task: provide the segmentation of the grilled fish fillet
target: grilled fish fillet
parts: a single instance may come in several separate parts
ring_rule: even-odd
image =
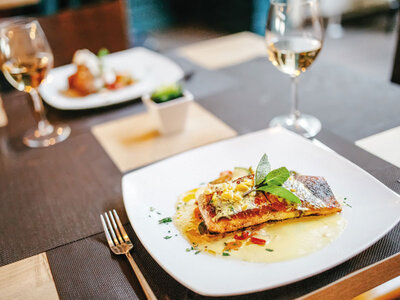
[[[250,175],[226,182],[213,184],[209,184],[203,193],[199,195],[197,199],[200,212],[207,228],[210,232],[223,233],[237,230],[242,228],[259,224],[273,220],[281,220],[310,215],[325,215],[341,211],[341,205],[336,199],[326,180],[322,177],[300,175],[296,173],[292,172],[290,177],[282,186],[288,189],[301,200],[301,204],[291,203],[283,199],[271,194],[259,191],[253,192],[246,196],[243,196],[246,190],[252,187],[254,182],[254,175]]]

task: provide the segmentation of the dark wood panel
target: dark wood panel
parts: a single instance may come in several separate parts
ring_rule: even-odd
[[[129,42],[127,28],[125,7],[122,0],[115,0],[115,1],[104,3],[97,5],[92,5],[76,10],[67,10],[51,16],[39,18],[39,21],[48,39],[54,54],[55,60],[55,66],[63,65],[70,63],[74,52],[78,49],[86,48],[95,53],[104,46],[112,52],[123,50],[129,48]]]
[[[392,279],[400,275],[400,253],[398,253],[389,258],[375,264],[369,267],[349,275],[333,283],[302,298],[304,300],[316,300],[323,299],[327,300],[348,299],[355,297]],[[390,296],[385,299],[392,299]]]

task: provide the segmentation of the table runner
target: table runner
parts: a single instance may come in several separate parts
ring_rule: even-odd
[[[125,258],[112,255],[107,246],[104,234],[94,236],[48,252],[48,257],[57,289],[61,299],[77,298],[122,299],[131,299],[135,296],[144,299],[138,283]],[[399,224],[380,240],[362,253],[340,265],[320,274],[289,285],[263,292],[235,297],[229,297],[223,299],[291,299],[299,297],[335,281],[352,272],[381,260],[400,251],[400,224]],[[187,289],[177,282],[170,276],[154,261],[141,244],[130,225],[128,233],[132,239],[135,249],[132,255],[148,280],[157,297],[161,299],[201,299],[205,298]],[[358,163],[363,168],[397,192],[400,192],[400,184],[393,184],[393,175],[400,175],[400,170],[344,140],[325,131],[317,137],[340,154]]]
[[[365,137],[400,125],[398,114],[400,110],[400,85],[392,84],[388,82],[376,81],[370,79],[342,66],[320,62],[312,66],[310,71],[301,75],[298,86],[300,111],[304,113],[312,114],[320,119],[324,128],[351,141],[355,141]],[[276,70],[266,58],[262,57],[237,65],[218,70],[224,72],[237,79],[237,85],[223,92],[199,99],[199,103],[241,134],[266,128],[273,117],[279,114],[286,114],[290,112],[290,77]]]
[[[397,100],[400,90],[397,86],[376,82],[372,82],[347,70],[338,69],[334,66],[324,65],[310,78],[305,77],[304,84],[300,83],[300,92],[303,110],[314,114],[323,120],[323,126],[352,140],[398,125],[399,121],[394,111],[400,104]],[[263,58],[257,58],[245,63],[225,68],[219,71],[224,72],[237,79],[237,85],[220,93],[198,99],[198,102],[242,134],[266,127],[270,118],[279,113],[286,113],[289,109],[289,101],[277,101],[277,99],[288,99],[289,80],[277,71]],[[257,298],[277,298],[288,299],[302,295],[321,287],[350,273],[400,251],[400,228],[398,224],[393,230],[376,244],[353,259],[324,273],[288,286],[253,295]],[[327,145],[365,169],[395,191],[400,192],[400,186],[395,179],[400,177],[400,170],[350,143],[325,132],[318,137]],[[201,298],[200,296],[186,289],[172,279],[154,262],[146,251],[138,245],[136,257],[147,278],[152,278],[151,285],[155,290],[157,296],[173,298]],[[71,292],[70,283],[66,283],[66,278],[63,270],[67,266],[69,275],[77,273],[80,265],[78,258],[75,264],[65,265],[64,259],[65,253],[60,249],[48,252],[49,260],[61,298]],[[97,275],[88,274],[85,283],[78,290],[93,296],[99,296],[96,291],[98,285],[88,286],[88,282],[96,282]],[[99,259],[98,263],[104,268],[111,268],[105,244],[98,243],[97,247],[101,248],[107,256]],[[132,274],[124,275],[115,266],[112,275],[123,281],[132,281]],[[105,294],[109,297],[128,298],[133,296],[129,293],[122,292],[115,294]],[[383,99],[382,107],[377,110],[374,105],[369,105],[376,99]],[[80,254],[82,249],[78,242],[68,245]],[[339,82],[340,88],[334,85],[335,80]],[[363,107],[363,101],[370,104]],[[368,123],[362,116],[367,115]],[[138,242],[132,231],[131,236]],[[134,285],[136,292],[141,290]],[[96,238],[103,238],[102,233]],[[318,102],[316,98],[324,99]],[[101,279],[103,285],[106,279]],[[130,289],[126,286],[122,290]],[[355,127],[358,123],[363,125]],[[316,81],[313,77],[320,78]],[[342,103],[338,107],[337,102]]]
[[[353,140],[398,125],[399,120],[393,116],[398,107],[397,101],[400,89],[393,85],[374,82],[332,65],[325,65],[317,77],[319,81],[308,87],[300,82],[300,93],[302,97],[307,96],[303,102],[306,107],[305,111],[309,111],[320,117],[320,112],[329,122],[323,121],[323,126]],[[285,83],[286,78],[272,67],[263,57],[243,64],[230,67],[218,71],[218,77],[226,81],[220,90],[216,81],[211,84],[213,93],[209,94],[202,84],[194,78],[189,84],[196,82],[195,86],[198,92],[203,92],[203,97],[199,97],[199,103],[204,106],[242,134],[266,127],[270,118],[278,113],[287,112],[289,107],[288,101],[284,102],[276,99],[288,99],[289,82]],[[37,166],[31,177],[33,183],[37,182],[36,177],[40,166],[45,166],[47,161],[53,162],[66,155],[57,145],[44,152],[37,150],[27,150],[22,144],[20,139],[25,130],[34,124],[27,104],[22,102],[26,96],[18,93],[18,96],[10,101],[5,100],[6,112],[11,115],[10,126],[0,129],[9,131],[9,138],[0,135],[1,158],[0,165],[2,169],[10,158],[25,158],[25,162],[34,159],[34,165],[25,164],[28,171]],[[69,144],[65,149],[75,154],[86,140],[95,139],[87,132],[89,127],[95,124],[145,110],[141,105],[125,104],[111,108],[96,110],[92,112],[64,112],[52,111],[49,118],[53,120],[65,120],[72,125],[73,131],[71,139],[59,145],[60,147]],[[376,176],[382,172],[388,176],[379,179],[399,192],[395,178],[400,178],[399,169],[375,159],[371,159],[371,155],[365,152],[351,152],[353,145],[349,143],[337,144],[329,144],[329,138],[327,144],[339,152],[346,151],[349,158]],[[52,236],[49,242],[51,246],[40,250],[35,243],[24,242],[26,247],[18,253],[19,257],[9,251],[0,253],[0,265],[17,260],[22,258],[57,246],[53,239],[65,239],[58,244],[66,244],[81,238],[72,234],[76,227],[70,228],[71,222],[68,222],[63,231],[64,236]],[[95,175],[108,172],[116,169],[99,145],[90,142],[94,152],[101,156],[102,170]],[[117,190],[111,190],[115,198],[105,201],[110,207],[116,207],[122,213],[119,184]],[[91,232],[99,233],[101,229],[97,217],[83,221],[93,223],[82,227],[88,229],[99,228]],[[8,176],[21,176],[24,161],[16,163],[21,169],[10,168]],[[399,251],[393,244],[392,238],[376,249]],[[363,99],[369,104],[376,99],[382,99],[379,107],[367,105],[357,110]],[[59,249],[75,245],[80,241],[49,251],[53,253]],[[377,253],[370,253],[367,258],[381,258]],[[61,177],[52,171],[53,179],[59,182]],[[29,228],[30,224],[24,223],[19,225],[21,229]],[[24,189],[16,183],[13,187],[19,192]],[[200,75],[205,79],[213,74],[204,72]],[[342,86],[338,87],[332,83],[338,78]],[[361,117],[364,113],[371,117],[367,121]],[[4,197],[0,202],[5,203],[7,195],[3,193],[0,197]],[[22,248],[14,243],[10,245],[14,249]],[[83,217],[87,217],[87,211],[81,211]],[[339,98],[342,107],[335,105]],[[32,186],[31,190],[41,190],[36,186]],[[96,204],[94,209],[101,210],[100,205]],[[61,214],[61,218],[68,220],[68,216]],[[326,98],[330,100],[325,103],[320,100]],[[32,195],[26,194],[24,198],[29,199]],[[16,206],[10,206],[5,209],[15,209]],[[81,219],[77,223],[72,226],[80,226]],[[32,232],[41,232],[33,227]],[[29,218],[36,218],[35,214],[31,214]],[[79,196],[81,201],[87,197]],[[0,244],[2,250],[6,244]],[[57,286],[63,289],[57,280]],[[188,293],[190,299],[194,294]],[[117,184],[109,184],[114,188]],[[104,197],[103,192],[98,198]],[[196,95],[196,90],[190,90]],[[335,97],[336,89],[340,89],[337,93]],[[34,219],[30,223],[35,225]],[[395,235],[395,242],[399,237]],[[313,81],[313,75],[309,80]],[[83,191],[77,191],[79,195]],[[42,195],[34,195],[34,198]],[[323,79],[325,75],[329,78]]]

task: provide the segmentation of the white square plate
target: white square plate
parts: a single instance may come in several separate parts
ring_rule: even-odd
[[[189,151],[125,175],[122,180],[124,202],[129,219],[138,237],[152,257],[173,277],[183,285],[202,295],[215,296],[237,295],[265,290],[291,283],[311,276],[333,267],[349,259],[373,244],[397,224],[400,218],[400,197],[362,169],[332,151],[318,147],[310,141],[283,129],[273,128],[230,139]],[[206,182],[216,178],[220,171],[230,169],[236,166],[256,165],[263,153],[267,153],[273,168],[283,166],[306,175],[316,175],[325,177],[336,195],[343,195],[353,208],[344,207],[342,214],[348,223],[346,229],[340,237],[328,246],[307,256],[287,261],[272,263],[252,263],[217,257],[201,253],[197,255],[185,251],[189,244],[178,232],[174,225],[158,224],[158,219],[174,215],[174,207],[178,195],[197,186],[202,182]],[[149,207],[155,207],[163,215],[158,215],[150,212]],[[162,239],[166,235],[172,235],[172,239]]]
[[[71,64],[52,69],[44,82],[40,85],[40,93],[46,103],[58,109],[65,110],[76,110],[87,109],[111,105],[135,99],[163,84],[176,82],[183,77],[183,72],[181,68],[169,59],[159,54],[141,47],[138,47],[127,50],[113,53],[104,57],[104,63],[111,68],[118,72],[129,72],[138,82],[132,85],[118,90],[101,92],[82,97],[67,97],[63,95],[61,91],[68,89],[68,77],[76,72],[76,66]]]

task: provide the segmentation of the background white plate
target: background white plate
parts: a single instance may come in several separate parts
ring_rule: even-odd
[[[332,151],[320,148],[308,140],[282,129],[274,128],[242,136],[192,150],[123,176],[122,182],[124,202],[129,219],[137,235],[149,253],[169,274],[182,284],[199,294],[213,296],[234,295],[260,291],[280,286],[309,277],[333,267],[361,252],[375,242],[396,225],[400,218],[400,197],[362,169]],[[325,177],[336,195],[347,197],[347,201],[353,208],[344,207],[342,214],[349,223],[343,234],[335,241],[321,250],[304,257],[278,263],[253,263],[238,261],[225,257],[216,257],[201,253],[197,255],[185,251],[189,244],[178,232],[174,225],[158,224],[158,219],[174,215],[174,205],[180,193],[196,187],[201,183],[215,179],[221,170],[231,169],[235,166],[243,166],[256,165],[263,153],[267,153],[273,168],[284,166],[306,175],[317,175]],[[163,214],[161,216],[149,211],[150,206]],[[162,239],[167,235],[172,235],[172,239]]]
[[[163,84],[176,82],[182,78],[184,74],[181,68],[176,64],[167,58],[152,51],[138,47],[110,54],[104,57],[104,63],[118,72],[129,72],[138,82],[128,87],[113,91],[109,91],[93,94],[83,97],[72,98],[64,96],[60,91],[66,90],[68,86],[68,77],[76,72],[76,66],[71,64],[52,69],[47,78],[40,86],[40,93],[45,102],[56,108],[64,110],[74,110],[87,109],[111,105],[135,99]]]

